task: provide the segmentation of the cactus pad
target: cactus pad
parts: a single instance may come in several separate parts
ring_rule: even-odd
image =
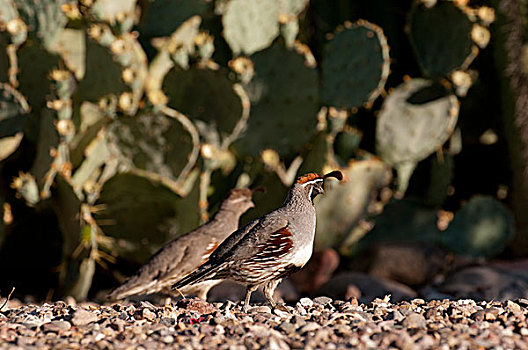
[[[412,45],[420,67],[424,75],[434,79],[443,77],[447,77],[449,73],[463,65],[468,57],[472,56],[472,51],[473,43],[471,39],[471,32],[473,24],[466,14],[454,5],[454,2],[448,1],[438,1],[434,7],[428,8],[420,4],[416,4],[411,11],[409,19],[408,31]]]
[[[278,1],[258,0],[230,0],[222,17],[222,21],[224,28],[223,35],[230,47],[232,51],[236,54],[244,53],[249,55],[264,48],[268,47],[279,34],[279,16],[280,6]]]
[[[344,168],[345,181],[339,183],[332,181],[325,182],[325,196],[319,199],[316,206],[317,222],[316,246],[320,248],[338,245],[342,241],[343,241],[360,219],[364,218],[368,206],[376,196],[376,192],[384,187],[389,185],[392,177],[390,168],[383,162],[377,159],[369,159],[371,160],[355,161],[351,162],[348,167]]]
[[[322,68],[322,88],[321,95],[326,104],[342,108],[352,108],[367,105],[376,99],[382,90],[389,74],[390,62],[387,40],[381,28],[364,20],[361,20],[353,24],[347,23],[344,28],[337,31],[333,39],[329,41],[324,52]]]
[[[172,33],[186,20],[195,15],[203,16],[208,8],[208,1],[204,0],[148,0],[142,2],[142,14],[138,28],[142,36],[149,38],[168,36]]]
[[[62,29],[63,29],[67,22],[67,18],[60,7],[68,2],[65,0],[15,0],[16,5],[21,18],[27,25],[29,30],[48,50],[53,44]]]
[[[288,49],[277,42],[269,48],[250,57],[254,63],[255,76],[245,87],[252,104],[248,127],[245,136],[236,144],[240,153],[256,155],[263,150],[270,148],[276,150],[281,156],[290,155],[299,151],[305,143],[312,138],[317,123],[318,103],[317,74],[314,66],[309,63],[313,58],[307,48]]]
[[[92,13],[97,20],[102,20],[107,22],[113,26],[118,26],[121,32],[126,32],[130,30],[134,24],[136,19],[136,4],[137,0],[123,0],[119,1],[111,0],[97,0],[91,8]]]
[[[7,84],[0,83],[0,161],[6,158],[16,150],[22,138],[24,129],[27,119],[27,115],[29,111],[29,107],[23,96],[17,91]]]
[[[61,63],[60,56],[49,52],[43,46],[28,41],[24,46],[17,51],[18,65],[19,71],[17,77],[19,84],[18,88],[26,97],[33,111],[37,111],[45,105],[45,100],[51,93],[51,83],[49,76],[52,70],[59,67]]]
[[[431,82],[423,79],[412,79],[393,90],[385,100],[379,114],[376,129],[376,146],[377,154],[390,165],[396,167],[399,175],[398,180],[400,190],[404,192],[416,163],[424,159],[434,152],[446,142],[454,130],[458,117],[459,105],[457,99],[453,94],[421,104],[411,104],[408,100],[412,95],[431,85]]]
[[[459,254],[474,256],[478,256],[491,257],[503,251],[514,235],[514,219],[512,213],[501,203],[492,197],[486,196],[475,196],[456,214],[453,220],[446,230],[442,235],[442,242],[450,249]]]
[[[108,141],[112,144],[111,152],[121,158],[129,167],[146,171],[176,181],[178,177],[189,161],[189,155],[196,146],[187,130],[176,120],[158,113],[142,113],[134,117],[120,118],[109,125]]]
[[[194,120],[199,120],[211,125],[219,130],[222,135],[230,134],[238,121],[241,117],[242,113],[242,103],[240,98],[233,89],[233,82],[230,81],[225,71],[221,70],[216,71],[196,68],[185,70],[175,67],[166,75],[163,84],[163,91],[167,94],[169,106],[186,114]]]

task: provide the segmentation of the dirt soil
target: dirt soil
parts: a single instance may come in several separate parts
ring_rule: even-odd
[[[221,348],[226,349],[287,349],[292,348],[315,349],[367,348],[386,349],[390,348],[411,349],[485,349],[489,348],[528,349],[528,299],[502,302],[476,302],[472,300],[442,301],[425,301],[420,299],[392,304],[389,297],[378,299],[367,305],[359,304],[354,298],[350,301],[332,300],[326,296],[313,299],[303,298],[296,304],[271,308],[265,305],[255,305],[245,313],[239,302],[208,303],[198,299],[185,299],[158,307],[148,302],[100,305],[93,303],[56,302],[37,305],[10,301],[0,313],[0,349],[61,349],[155,349],[162,348],[205,349]]]

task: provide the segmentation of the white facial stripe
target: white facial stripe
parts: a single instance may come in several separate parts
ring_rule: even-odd
[[[229,201],[231,203],[236,203],[241,202],[247,199],[243,197],[239,197],[241,198],[237,198]]]
[[[313,187],[310,187],[309,192],[308,198],[312,199],[310,198],[312,198]]]
[[[309,184],[314,184],[318,182],[322,182],[324,180],[322,179],[316,179],[308,181],[303,184],[302,183],[302,187],[304,187],[308,185]]]

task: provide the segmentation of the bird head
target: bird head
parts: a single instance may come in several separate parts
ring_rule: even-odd
[[[222,209],[229,210],[240,213],[242,214],[251,208],[255,207],[252,197],[255,192],[265,192],[265,188],[260,186],[253,189],[241,188],[236,188],[231,190],[227,198],[222,204]]]
[[[318,194],[324,194],[324,189],[323,185],[326,178],[332,177],[342,181],[343,176],[340,171],[336,170],[326,174],[322,176],[316,173],[309,173],[298,177],[293,187],[294,189],[296,188],[300,191],[313,203],[313,201]]]

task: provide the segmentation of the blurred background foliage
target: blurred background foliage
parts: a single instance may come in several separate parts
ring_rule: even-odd
[[[346,177],[342,184],[327,183],[327,194],[317,200],[317,251],[329,248],[338,251],[345,269],[375,245],[393,242],[432,246],[461,256],[515,258],[528,256],[528,158],[527,9],[525,0],[470,1],[235,0],[0,0],[0,243],[0,293],[6,294],[14,285],[18,295],[32,295],[43,300],[71,295],[80,300],[112,287],[137,268],[164,243],[204,222],[232,187],[266,185],[268,192],[255,198],[256,207],[243,217],[244,223],[280,205],[297,174],[341,169]]]

